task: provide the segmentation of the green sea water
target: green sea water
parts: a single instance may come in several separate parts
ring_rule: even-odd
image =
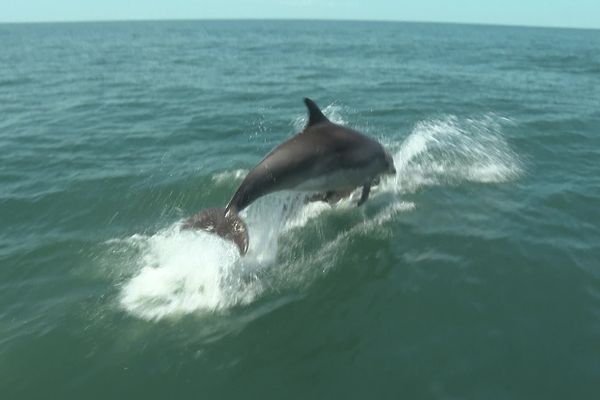
[[[430,24],[305,21],[184,21],[0,25],[0,399],[600,399],[600,31]],[[225,205],[247,172],[271,149],[302,128],[306,114],[301,98],[312,97],[332,120],[361,131],[382,142],[394,157],[398,175],[382,181],[362,208],[355,208],[356,196],[333,207],[320,203],[305,204],[297,193],[279,193],[262,198],[244,211],[251,239],[249,254],[241,259],[234,246],[204,232],[179,232],[180,221],[203,208]]]

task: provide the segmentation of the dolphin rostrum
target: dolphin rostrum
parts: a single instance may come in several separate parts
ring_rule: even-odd
[[[333,123],[327,119],[316,104],[306,97],[304,101],[308,109],[308,120],[303,130],[275,148],[254,168],[247,175],[225,208],[214,208],[202,210],[183,224],[182,229],[200,229],[214,233],[235,243],[243,256],[247,252],[249,240],[246,226],[238,213],[262,196],[279,191],[288,190],[323,193],[315,197],[320,200],[337,199],[352,192],[356,188],[362,186],[362,195],[357,205],[362,205],[368,198],[371,186],[375,182],[384,174],[395,174],[395,167],[392,158],[379,142],[349,128]]]

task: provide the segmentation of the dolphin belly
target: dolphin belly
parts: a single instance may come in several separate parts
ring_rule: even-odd
[[[318,191],[333,191],[344,190],[357,187],[362,185],[369,181],[370,177],[362,171],[358,170],[340,170],[311,177],[290,188],[290,190],[297,191],[315,192]]]

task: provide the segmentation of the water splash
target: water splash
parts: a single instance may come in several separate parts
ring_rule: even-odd
[[[232,171],[223,171],[216,174],[211,177],[212,181],[217,184],[222,184],[233,180],[237,181],[241,180],[246,176],[249,171],[244,169],[237,169]]]
[[[178,226],[172,226],[151,236],[136,236],[129,239],[130,244],[139,247],[141,257],[138,261],[140,268],[139,273],[123,286],[121,304],[127,310],[137,316],[148,319],[159,319],[165,316],[201,310],[217,310],[252,299],[252,288],[248,287],[246,292],[242,285],[234,292],[228,292],[227,285],[223,284],[230,275],[238,257],[234,248],[226,242],[212,235],[202,232],[179,231]]]
[[[295,229],[300,229],[333,207],[324,203],[305,203],[303,194],[278,193],[259,199],[241,214],[247,224],[251,241],[247,255],[241,259],[234,245],[216,236],[199,231],[180,231],[178,223],[151,236],[135,236],[124,241],[139,248],[141,255],[133,261],[138,264],[138,273],[123,285],[120,303],[125,310],[138,317],[153,320],[187,313],[212,312],[250,303],[269,290],[278,290],[281,278],[315,280],[315,274],[305,273],[301,270],[317,269],[320,274],[327,272],[344,242],[359,234],[367,234],[378,227],[389,223],[400,213],[413,211],[419,204],[399,200],[395,197],[431,185],[457,184],[468,181],[487,183],[506,181],[520,175],[521,169],[517,155],[510,148],[502,134],[502,125],[511,122],[490,115],[477,119],[463,119],[453,116],[418,123],[405,140],[386,143],[392,152],[398,173],[395,177],[383,180],[371,193],[374,198],[385,193],[395,196],[389,203],[369,218],[363,219],[325,243],[313,253],[304,255],[298,260],[278,260],[280,238]],[[241,179],[246,171],[236,170],[217,174],[212,179],[216,183],[231,179]],[[341,201],[334,208],[343,210],[354,209],[359,192]],[[338,106],[332,105],[323,110],[333,121],[344,123]],[[304,116],[293,122],[301,127],[304,123]],[[279,280],[273,278],[273,271],[278,271]]]
[[[322,203],[305,205],[303,195],[292,193],[278,193],[259,200],[241,214],[247,224],[251,240],[247,255],[241,258],[235,245],[216,236],[202,231],[181,231],[179,222],[151,236],[136,235],[121,241],[110,241],[137,247],[139,256],[132,261],[138,264],[139,272],[123,285],[120,302],[121,306],[132,314],[145,319],[154,320],[194,312],[212,312],[251,302],[265,290],[265,273],[277,262],[278,240],[285,232],[304,225],[311,219],[330,207]]]
[[[502,134],[503,124],[511,124],[510,120],[491,115],[476,119],[467,118],[461,119],[455,116],[449,116],[443,119],[426,120],[418,123],[409,136],[400,144],[400,148],[392,155],[398,172],[394,179],[387,179],[383,189],[395,192],[412,192],[422,187],[446,184],[457,184],[467,181],[487,183],[502,182],[518,177],[522,171],[519,157],[509,146]]]

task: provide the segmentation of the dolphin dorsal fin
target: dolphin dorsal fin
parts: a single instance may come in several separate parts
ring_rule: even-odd
[[[305,129],[309,127],[319,123],[329,121],[322,112],[314,101],[308,98],[304,98],[304,102],[308,109],[308,120]]]

